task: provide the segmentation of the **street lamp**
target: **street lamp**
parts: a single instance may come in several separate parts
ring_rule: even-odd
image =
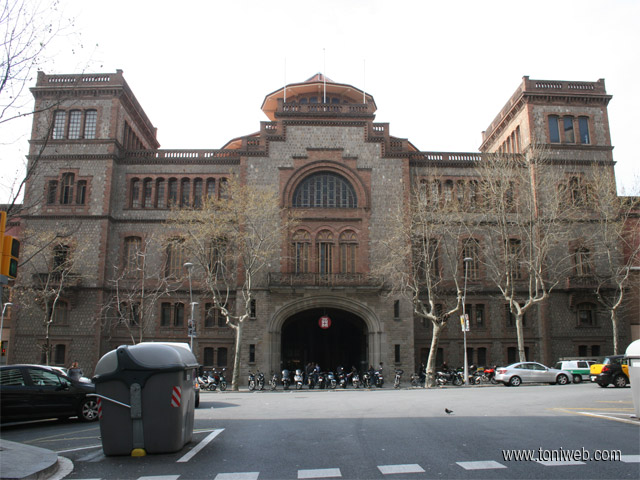
[[[462,301],[462,322],[463,337],[464,359],[464,384],[467,385],[468,383],[468,366],[467,349],[466,334],[467,330],[466,307],[466,295],[468,272],[468,263],[474,260],[468,256],[463,259],[464,267],[464,285]]]
[[[189,284],[190,302],[190,317],[188,321],[188,335],[190,339],[190,348],[193,352],[193,339],[195,335],[194,314],[194,307],[199,304],[193,301],[192,295],[192,291],[191,272],[193,267],[193,263],[189,262],[185,262],[183,266],[187,269],[188,273]]]
[[[13,306],[12,302],[8,302],[3,305],[0,320],[0,345],[2,341],[2,336],[4,319],[6,308],[9,306]]]

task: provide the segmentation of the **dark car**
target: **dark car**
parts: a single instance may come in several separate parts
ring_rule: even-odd
[[[82,421],[94,421],[98,419],[97,398],[86,396],[90,393],[95,393],[95,386],[91,383],[82,382],[74,380],[52,367],[33,365],[11,365],[0,367],[0,422],[5,422],[32,419],[64,418],[75,417]]]
[[[591,366],[591,381],[598,383],[599,386],[606,387],[611,384],[618,388],[622,388],[629,384],[629,370],[628,361],[624,355],[615,355],[606,357],[602,364],[596,364]]]

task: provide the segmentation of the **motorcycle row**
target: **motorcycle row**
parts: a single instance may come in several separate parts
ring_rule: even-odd
[[[460,386],[464,384],[464,372],[463,368],[454,369],[450,369],[443,365],[436,373],[435,378],[435,384],[439,386],[450,384],[456,386]],[[469,376],[469,385],[479,385],[485,383],[489,383],[496,384],[495,375],[495,367],[478,367],[471,365],[468,370],[472,372]],[[414,375],[412,375],[412,386],[424,386],[426,375],[421,375],[414,379]]]
[[[279,384],[286,390],[293,388],[299,390],[306,386],[310,389],[335,389],[339,388],[346,389],[349,384],[354,388],[382,388],[384,384],[384,377],[381,369],[365,371],[362,375],[354,368],[349,373],[339,366],[336,372],[326,372],[314,371],[306,373],[301,369],[295,369],[292,381],[291,372],[287,369],[282,370],[281,375],[273,373],[269,382],[269,390],[276,390]],[[265,389],[265,375],[259,371],[255,374],[250,372],[248,376],[248,387],[250,391]],[[395,370],[394,387],[399,389],[403,370]]]
[[[218,387],[221,391],[225,391],[227,387],[227,382],[225,376],[226,367],[219,372],[215,370],[206,372],[206,371],[201,375],[197,379],[201,390],[215,391]]]

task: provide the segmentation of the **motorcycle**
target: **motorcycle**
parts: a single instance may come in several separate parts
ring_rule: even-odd
[[[282,371],[282,379],[283,389],[288,390],[291,383],[289,370],[285,369],[283,370]]]
[[[311,372],[308,374],[307,381],[307,382],[309,389],[314,389],[314,388],[316,385],[316,380],[317,376],[315,372]]]
[[[362,380],[364,389],[365,388],[371,388],[371,376],[369,372],[365,372],[363,375],[363,379]]]
[[[488,383],[497,384],[497,381],[495,379],[495,372],[496,368],[494,367],[490,367],[492,368],[485,368],[484,370],[480,376],[476,381],[477,384],[484,383]]]
[[[358,389],[360,385],[360,377],[358,373],[357,372],[353,372],[351,376],[351,381],[354,388]]]
[[[326,386],[326,377],[324,373],[320,372],[318,373],[317,374],[317,385],[319,389],[324,389]]]
[[[197,377],[197,381],[201,390],[207,390],[209,381],[208,380],[208,375],[202,375],[204,376],[199,376]]]
[[[255,390],[256,386],[256,382],[255,375],[251,372],[249,372],[248,379],[248,385],[249,391],[251,391]]]
[[[413,373],[410,378],[411,386],[414,387],[424,387],[425,383],[426,376],[422,375],[418,373]]]
[[[338,386],[341,388],[346,389],[348,381],[348,379],[344,372],[345,371],[342,371],[338,373]]]
[[[335,389],[337,386],[337,382],[335,376],[333,372],[329,372],[325,375],[327,376],[326,383],[326,387],[328,388]]]
[[[374,378],[373,378],[375,386],[378,388],[382,388],[384,381],[383,375],[381,371],[375,371],[374,374]]]
[[[294,381],[296,386],[296,389],[299,390],[302,388],[303,384],[303,374],[301,369],[296,369],[294,377]]]
[[[215,391],[217,387],[217,381],[215,375],[215,371],[213,372],[209,372],[207,379],[207,390],[211,391]]]
[[[278,377],[276,373],[273,373],[273,374],[269,383],[270,383],[270,389],[273,390],[271,391],[276,390],[278,382]]]
[[[446,371],[437,371],[435,381],[436,385],[441,386],[448,384],[452,384],[455,386],[459,386],[463,384],[463,374],[460,372],[452,370]]]
[[[225,391],[227,387],[227,383],[224,373],[226,370],[226,368],[223,368],[219,375],[219,387],[221,391]]]
[[[259,371],[258,370],[257,379],[257,387],[260,391],[264,390],[265,384],[265,377],[263,373]]]
[[[400,387],[401,379],[403,372],[404,371],[400,369],[396,369],[395,372],[394,384],[394,388],[398,389]]]

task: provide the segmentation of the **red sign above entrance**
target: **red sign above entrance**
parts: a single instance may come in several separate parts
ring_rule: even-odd
[[[327,316],[326,315],[321,317],[320,318],[318,322],[320,328],[324,329],[328,329],[331,325],[331,319]]]

